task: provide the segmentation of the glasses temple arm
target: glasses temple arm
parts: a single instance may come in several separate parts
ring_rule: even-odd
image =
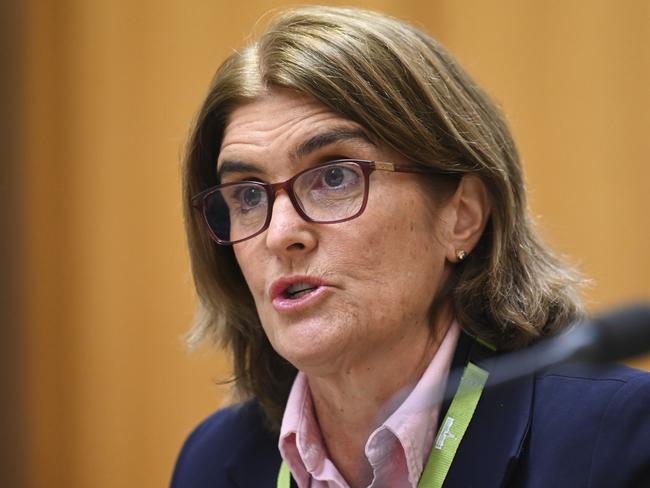
[[[461,176],[465,173],[459,171],[443,170],[435,168],[406,165],[399,165],[387,162],[374,161],[374,170],[397,172],[428,174],[434,174],[456,176]]]

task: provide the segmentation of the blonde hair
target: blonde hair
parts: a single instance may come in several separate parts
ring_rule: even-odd
[[[325,7],[304,7],[281,12],[256,42],[230,56],[216,72],[190,140],[184,170],[184,207],[193,273],[199,300],[199,311],[188,341],[193,344],[209,337],[232,352],[235,389],[244,397],[256,396],[274,427],[278,426],[296,369],[275,352],[264,334],[251,296],[230,247],[219,246],[210,240],[201,217],[192,208],[189,201],[194,194],[217,184],[216,164],[224,129],[230,111],[275,87],[288,88],[317,100],[330,109],[362,125],[378,139],[411,161],[442,169],[478,175],[488,190],[492,211],[490,220],[478,245],[446,284],[446,297],[451,298],[458,321],[467,333],[492,343],[501,349],[519,349],[544,336],[552,335],[582,314],[582,306],[576,289],[580,278],[539,239],[527,208],[525,185],[517,151],[505,122],[496,106],[438,42],[409,24],[381,14],[363,10]]]

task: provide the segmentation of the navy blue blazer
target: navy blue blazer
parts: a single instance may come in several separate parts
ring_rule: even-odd
[[[625,367],[590,368],[564,365],[509,384],[486,387],[448,473],[444,486],[463,488],[521,487],[532,488],[587,488],[650,487],[650,374]],[[265,429],[263,413],[254,400],[216,412],[200,424],[187,440],[178,458],[171,484],[172,488],[212,488],[223,487],[254,488],[275,487],[281,460],[278,449],[278,435]],[[454,367],[466,363],[469,349],[478,346],[463,338],[454,358]],[[499,357],[495,356],[482,366],[494,371],[499,365]],[[458,384],[450,384],[449,389],[452,394]]]

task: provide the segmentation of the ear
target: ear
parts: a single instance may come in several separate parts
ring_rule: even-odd
[[[490,213],[490,204],[486,187],[483,182],[476,174],[466,174],[462,178],[454,195],[449,203],[451,216],[448,239],[447,259],[451,262],[458,262],[460,250],[469,255],[478,242],[486,226]]]

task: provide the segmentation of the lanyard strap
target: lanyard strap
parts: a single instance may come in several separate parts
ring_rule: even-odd
[[[424,471],[418,484],[418,488],[441,488],[446,477],[461,441],[472,418],[488,377],[488,372],[469,361],[465,368],[457,391],[454,397],[444,420],[441,424]]]
[[[488,372],[469,361],[464,369],[458,389],[453,399],[448,412],[440,427],[423,473],[418,484],[418,488],[441,488],[449,470],[459,445],[473,416],[488,377]],[[282,461],[277,481],[277,488],[289,488],[291,476],[287,463]]]
[[[279,474],[278,473],[277,486],[279,488],[290,488],[290,484],[291,476],[287,463],[283,460],[281,464]]]

